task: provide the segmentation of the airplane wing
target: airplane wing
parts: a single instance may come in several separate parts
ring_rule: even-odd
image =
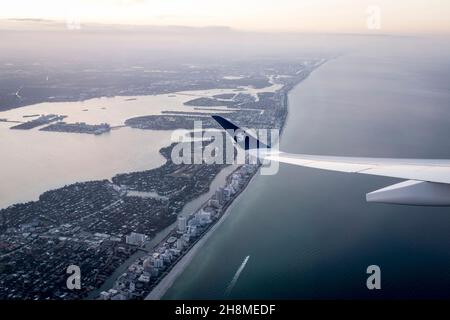
[[[334,157],[332,156],[317,156],[311,155],[293,154],[282,152],[272,152],[262,152],[259,156],[265,159],[285,163],[312,168],[350,173],[355,173],[404,179],[439,183],[450,184],[450,160],[403,159],[383,158]]]
[[[408,180],[367,194],[366,197],[367,201],[372,202],[427,206],[450,206],[450,160],[412,159],[377,158],[343,157],[296,154],[287,153],[271,149],[270,147],[263,148],[257,143],[253,143],[254,148],[249,147],[250,143],[241,144],[235,139],[238,144],[254,156],[260,159],[273,161],[311,168],[350,173],[389,177]],[[224,118],[217,116],[212,117],[226,130],[239,128]],[[250,141],[257,138],[249,137]]]

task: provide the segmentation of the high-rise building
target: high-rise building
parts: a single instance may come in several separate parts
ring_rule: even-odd
[[[180,232],[184,232],[186,231],[187,221],[185,217],[181,216],[179,217],[178,218],[178,231]]]
[[[151,276],[154,277],[158,277],[159,273],[159,272],[158,268],[152,268],[151,271]]]
[[[208,203],[209,206],[214,208],[219,209],[221,206],[220,202],[218,201],[220,200],[214,199],[210,199]]]
[[[193,236],[195,236],[193,237],[197,236],[197,226],[193,225],[190,225],[188,228],[188,233]]]
[[[163,259],[159,258],[154,261],[154,266],[157,268],[162,268],[164,265],[164,263]]]
[[[130,235],[126,236],[126,243],[129,244],[134,245],[141,246],[144,244],[146,236],[142,234],[133,232]]]
[[[202,209],[196,214],[196,219],[198,220],[199,224],[203,226],[204,225],[211,223],[211,213],[206,211]]]
[[[232,194],[232,191],[230,187],[229,186],[225,188],[224,187],[224,192],[223,192],[225,200],[227,200],[227,202],[230,198]]]
[[[165,253],[161,255],[161,256],[163,260],[164,263],[168,263],[168,265],[171,261],[171,257],[172,258],[170,253],[168,252]]]
[[[225,188],[221,187],[217,189],[215,193],[215,196],[216,200],[220,203],[218,204],[223,204],[225,202],[224,195],[224,189]]]
[[[184,247],[184,242],[182,238],[180,238],[177,240],[176,247],[178,250],[182,250]]]
[[[145,259],[143,263],[144,270],[148,271],[149,270],[150,270],[153,264],[154,259],[151,257],[149,257]]]
[[[188,225],[188,227],[193,226],[198,226],[200,224],[200,220],[199,217],[198,212],[189,220]]]

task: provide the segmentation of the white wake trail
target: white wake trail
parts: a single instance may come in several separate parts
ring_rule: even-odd
[[[251,256],[247,256],[242,263],[236,272],[233,278],[227,287],[225,292],[225,296],[228,296],[231,292],[235,285],[241,273],[244,269],[250,257]]]

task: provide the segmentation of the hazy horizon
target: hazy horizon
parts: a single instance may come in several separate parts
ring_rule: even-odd
[[[84,25],[91,24],[148,26],[220,27],[243,31],[284,32],[329,33],[396,34],[450,34],[450,22],[447,18],[450,13],[450,3],[437,0],[388,1],[384,0],[373,1],[361,0],[327,0],[305,1],[282,0],[275,4],[271,1],[244,1],[230,0],[226,2],[209,2],[204,0],[182,1],[176,0],[171,2],[156,0],[116,0],[112,1],[98,0],[89,1],[83,0],[60,1],[48,0],[37,1],[20,0],[8,3],[4,1],[1,5],[0,20],[6,21],[19,20],[23,23],[33,21],[44,21],[76,22]]]

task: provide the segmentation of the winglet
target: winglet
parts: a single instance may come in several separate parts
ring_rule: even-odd
[[[236,130],[240,129],[240,128],[231,122],[224,118],[220,116],[214,115],[212,115],[212,118],[217,122],[226,130]]]
[[[261,148],[270,149],[270,145],[267,145],[262,142],[228,120],[220,116],[212,115],[212,117],[215,121],[219,123],[220,126],[226,130],[226,131],[233,139],[239,146],[245,150],[256,149],[263,149]],[[239,134],[240,131],[245,137]]]

